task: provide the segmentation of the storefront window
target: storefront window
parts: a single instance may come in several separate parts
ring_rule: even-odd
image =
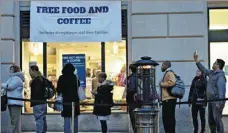
[[[101,42],[79,43],[47,43],[47,55],[43,55],[43,43],[36,43],[25,41],[23,41],[22,46],[22,67],[28,79],[25,86],[25,98],[30,100],[30,90],[29,83],[31,79],[29,75],[29,64],[33,63],[37,64],[43,74],[43,57],[45,57],[47,61],[46,67],[47,77],[53,84],[56,89],[57,85],[58,79],[61,74],[64,64],[63,56],[80,55],[85,55],[85,74],[81,76],[85,77],[86,86],[85,89],[87,99],[82,102],[87,103],[94,103],[94,97],[91,93],[91,91],[96,90],[98,86],[98,78],[97,80],[98,73],[102,71],[101,68],[102,61],[106,62],[105,63],[105,70],[107,74],[109,79],[114,80],[115,84],[113,92],[114,96],[113,97],[115,103],[126,103],[125,96],[125,89],[126,69],[126,41],[124,40],[120,42],[105,42],[105,50],[106,51],[101,51]],[[81,106],[81,112],[93,112],[93,107],[91,106]],[[26,113],[33,113],[29,103],[26,102],[23,112]],[[114,112],[126,111],[126,107],[113,107],[112,110]],[[60,113],[53,110],[53,105],[49,104],[47,108],[48,113]],[[102,52],[106,53],[105,54],[105,60],[102,60],[101,56]],[[54,97],[53,99],[49,100],[54,101]]]
[[[126,69],[126,41],[124,40],[120,42],[106,42],[105,45],[105,69],[109,79],[113,80],[115,83],[113,94],[114,94],[113,96],[115,103],[125,103],[126,100],[125,99],[126,95],[125,91]],[[126,111],[126,107],[119,107],[115,106],[114,108],[113,106],[113,112],[114,110],[119,111]]]
[[[29,74],[29,65],[34,64],[38,65],[38,66],[42,74],[43,72],[43,43],[38,43],[26,41],[22,41],[22,71],[24,72],[25,76],[24,92],[24,96],[26,99],[30,99],[31,89],[29,84],[31,80],[31,78]],[[25,102],[23,110],[23,113],[32,113],[32,109],[29,102]]]
[[[84,76],[86,77],[86,88],[85,88],[87,100],[83,101],[89,103],[93,103],[93,97],[91,93],[92,89],[92,86],[97,86],[93,84],[97,84],[93,78],[95,75],[91,72],[101,71],[101,44],[100,42],[96,42],[94,43],[47,43],[47,73],[48,79],[52,82],[55,87],[57,87],[57,82],[58,78],[61,74],[61,73],[63,66],[63,55],[71,55],[84,54],[85,56],[85,66],[86,72]],[[81,112],[90,112],[94,109],[90,106],[85,106],[81,107]],[[48,112],[51,113],[55,112],[49,105],[48,108]]]

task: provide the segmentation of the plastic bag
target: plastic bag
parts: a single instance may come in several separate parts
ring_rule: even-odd
[[[56,111],[63,111],[63,104],[62,106],[63,100],[61,93],[60,96],[59,94],[56,98],[56,101],[54,105],[54,108],[52,108]]]
[[[79,87],[78,91],[79,99],[82,101],[86,99],[86,97],[84,89],[81,87]]]

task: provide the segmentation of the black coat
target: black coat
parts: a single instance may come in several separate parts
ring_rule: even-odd
[[[63,99],[63,103],[69,103],[76,102],[74,103],[79,104],[78,89],[80,85],[80,81],[79,80],[76,76],[77,75],[71,74],[67,74],[65,75],[61,75],[59,78],[57,86],[57,92],[58,94],[62,94]],[[72,106],[70,105],[63,105],[63,111],[61,112],[61,116],[64,117],[71,117],[72,115]],[[80,113],[80,107],[79,105],[75,105],[75,116],[78,116]]]
[[[31,86],[31,100],[33,100],[46,101],[45,97],[44,96],[45,89],[44,88],[44,82],[42,77],[37,77],[32,80],[30,86],[31,84],[30,88]],[[45,102],[31,102],[31,107],[42,104],[45,104]]]
[[[114,85],[112,81],[107,80],[103,82],[97,89],[97,94],[95,96],[95,102],[93,103],[98,104],[110,104],[110,106],[98,106],[94,105],[93,115],[94,114],[98,116],[102,116],[111,115],[111,109],[113,102],[113,93],[111,92],[113,89],[113,85]]]
[[[192,102],[192,104],[195,104],[197,100],[197,98],[205,99],[205,100],[207,99],[206,95],[207,81],[206,76],[203,75],[199,77],[195,77],[192,82],[189,94],[189,102]],[[206,101],[205,104],[203,105],[206,105]]]

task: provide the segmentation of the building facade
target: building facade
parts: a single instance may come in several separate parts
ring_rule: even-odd
[[[34,43],[29,41],[29,32],[30,24],[29,20],[30,2],[19,2],[5,1],[0,4],[1,15],[0,20],[1,40],[0,44],[1,54],[1,81],[3,82],[7,80],[9,73],[9,67],[13,64],[20,65],[23,72],[28,73],[28,63],[35,60],[44,75],[50,77],[54,84],[61,72],[61,64],[60,58],[62,54],[70,54],[79,52],[71,49],[77,49],[84,52],[88,55],[87,62],[88,67],[87,71],[91,71],[95,70],[106,71],[112,79],[127,73],[126,66],[135,60],[139,60],[141,56],[150,56],[154,60],[161,64],[164,60],[171,60],[173,69],[176,73],[182,77],[186,85],[187,91],[184,100],[187,100],[188,92],[189,87],[197,69],[193,59],[193,53],[196,49],[200,56],[201,61],[206,67],[210,67],[216,58],[222,58],[228,63],[228,59],[224,50],[228,45],[228,31],[228,21],[225,16],[228,15],[227,2],[211,2],[201,1],[147,1],[141,2],[137,1],[131,2],[122,2],[122,36],[123,40],[119,42],[78,43],[56,43],[46,42]],[[113,113],[109,122],[111,131],[129,131],[129,120],[125,107],[118,107],[113,109]],[[79,118],[79,131],[98,131],[100,126],[95,117],[91,113],[91,108],[83,108],[82,113]],[[26,107],[22,110],[22,131],[34,131],[35,127],[35,121],[28,103],[25,103]],[[50,131],[63,131],[63,120],[59,114],[50,109],[47,116],[48,126]],[[1,132],[10,132],[10,121],[8,111],[1,114]],[[121,81],[116,80],[118,90],[122,90],[121,93],[115,92],[115,102],[124,103],[124,88],[121,84]],[[156,73],[156,85],[163,76],[158,65]],[[224,115],[228,113],[228,106],[224,111]],[[87,96],[92,98],[87,102],[92,102],[94,98]],[[228,72],[228,66],[226,71]],[[115,70],[112,69],[114,66]],[[90,74],[93,75],[92,71]]]

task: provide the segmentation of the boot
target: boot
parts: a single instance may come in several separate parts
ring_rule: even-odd
[[[198,133],[198,131],[196,130],[194,130],[194,133]]]

